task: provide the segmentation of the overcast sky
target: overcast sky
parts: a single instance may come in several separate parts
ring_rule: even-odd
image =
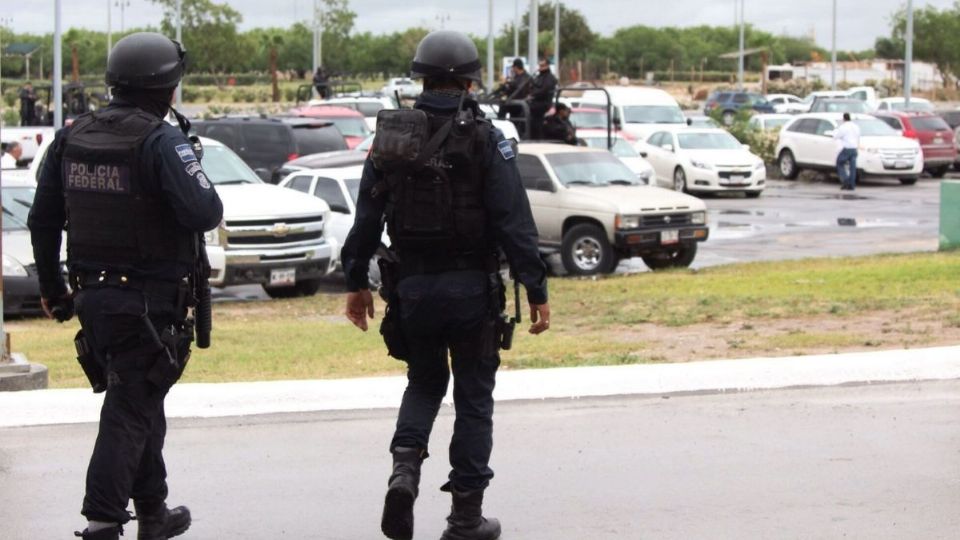
[[[623,0],[565,0],[564,4],[582,11],[594,31],[609,35],[618,28],[641,24],[653,26],[731,25],[734,21],[736,0]],[[349,0],[350,6],[357,14],[355,30],[379,33],[400,30],[411,26],[446,27],[480,35],[487,33],[487,0],[429,1],[405,2],[401,0]],[[807,0],[800,2],[773,0],[746,0],[746,20],[759,28],[777,34],[814,35],[820,45],[830,48],[832,0]],[[837,47],[846,50],[859,50],[871,47],[876,37],[889,34],[889,15],[905,2],[901,0],[838,0]],[[113,6],[113,29],[120,30],[121,14],[117,3],[130,4],[124,11],[123,23],[128,27],[160,24],[161,10],[150,0],[63,0],[63,28],[80,27],[103,30],[107,29],[107,5]],[[228,3],[243,14],[242,28],[261,26],[286,26],[308,17],[313,0],[229,0]],[[53,30],[53,0],[0,0],[0,16],[5,24],[21,31],[44,33]],[[513,17],[517,0],[494,0],[495,26],[498,30]],[[915,6],[933,5],[941,9],[952,5],[954,0],[916,0]],[[529,1],[519,0],[521,7],[529,5]]]

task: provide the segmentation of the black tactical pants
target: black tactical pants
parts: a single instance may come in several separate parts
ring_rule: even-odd
[[[431,431],[443,398],[446,394],[452,366],[454,381],[453,393],[456,415],[453,435],[449,448],[449,458],[452,469],[449,478],[456,489],[466,491],[485,488],[494,474],[488,465],[492,447],[492,438],[495,377],[500,361],[495,339],[486,274],[478,271],[464,271],[425,276],[408,277],[399,283],[401,326],[410,351],[408,363],[408,384],[402,402],[391,448],[400,447],[427,449]]]
[[[552,102],[538,102],[534,101],[530,103],[530,136],[531,140],[541,140],[544,138],[543,131],[543,125],[546,114],[552,106]]]
[[[105,367],[109,384],[102,407],[98,436],[88,468],[82,514],[91,520],[125,523],[130,519],[126,509],[130,499],[149,504],[163,502],[167,495],[166,472],[162,451],[166,432],[164,401],[168,388],[160,388],[145,378],[158,358],[159,349],[141,317],[147,304],[150,319],[158,331],[178,320],[173,299],[147,296],[136,290],[107,287],[100,289],[85,289],[80,291],[76,299],[77,314],[86,337],[99,362]]]

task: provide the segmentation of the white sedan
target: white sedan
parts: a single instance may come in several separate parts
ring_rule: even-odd
[[[684,192],[742,192],[749,198],[759,197],[765,187],[766,171],[764,161],[754,154],[727,132],[721,129],[688,129],[684,130],[664,130],[653,133],[646,143],[647,160],[653,165],[658,185],[663,185]]]
[[[795,95],[789,94],[767,94],[765,97],[767,100],[774,108],[777,113],[784,113],[788,110],[788,105],[801,103],[803,100]]]
[[[631,144],[627,139],[618,134],[613,134],[613,145],[610,151],[632,171],[644,184],[651,185],[654,177],[653,167]],[[606,149],[608,144],[606,131],[594,130],[578,130],[577,135],[588,147]]]

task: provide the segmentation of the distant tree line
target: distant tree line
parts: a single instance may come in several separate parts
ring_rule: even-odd
[[[656,28],[640,25],[620,29],[608,37],[593,32],[581,12],[561,6],[561,52],[564,74],[584,64],[584,79],[614,74],[638,79],[648,72],[735,72],[736,60],[720,58],[722,54],[737,51],[739,34],[733,26],[704,26],[681,28]],[[190,58],[190,73],[221,74],[267,73],[273,68],[303,78],[312,65],[312,27],[303,21],[286,28],[258,28],[242,32],[237,29],[244,17],[224,0],[183,0],[183,40]],[[323,65],[330,74],[354,77],[382,77],[406,73],[419,40],[430,31],[425,28],[411,28],[386,34],[353,31],[356,17],[347,0],[324,0]],[[937,63],[948,74],[960,68],[960,46],[949,45],[960,38],[960,0],[957,5],[942,11],[929,7],[917,11],[915,58]],[[826,60],[830,54],[808,38],[776,35],[748,26],[744,34],[747,48],[767,48],[766,60],[771,64]],[[101,77],[106,65],[107,38],[106,33],[73,28],[64,34],[64,75],[71,76],[75,54],[78,73],[85,77]],[[891,37],[878,39],[874,50],[839,53],[840,60],[903,56],[903,10],[894,14]],[[52,35],[14,34],[10,29],[0,28],[3,43],[30,43],[42,46],[31,62],[31,74],[26,78],[37,78],[41,55],[45,78],[49,76],[52,60]],[[539,49],[544,56],[553,55],[555,4],[546,1],[539,6]],[[495,58],[513,55],[514,30],[512,23],[502,27],[495,39]],[[151,0],[165,8],[160,28],[132,29],[124,33],[150,29],[174,36],[174,0]],[[24,61],[6,56],[2,65],[4,77],[24,78]],[[528,15],[524,15],[520,30],[520,54],[526,56]],[[760,55],[747,58],[747,69],[757,71],[762,66]],[[480,35],[474,37],[485,59],[486,37]],[[114,43],[124,35],[115,32]]]

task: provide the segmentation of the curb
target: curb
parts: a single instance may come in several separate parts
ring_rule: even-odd
[[[658,364],[500,371],[495,396],[498,401],[561,399],[630,395],[634,396],[703,393],[720,393],[791,388],[960,379],[960,347],[936,348],[773,358],[705,361],[679,364]],[[170,392],[166,404],[167,418],[210,418],[265,414],[397,408],[407,379],[395,376],[357,379],[178,384]],[[0,427],[98,422],[102,395],[93,395],[89,389],[52,389],[0,394]],[[452,403],[449,391],[443,403]]]

